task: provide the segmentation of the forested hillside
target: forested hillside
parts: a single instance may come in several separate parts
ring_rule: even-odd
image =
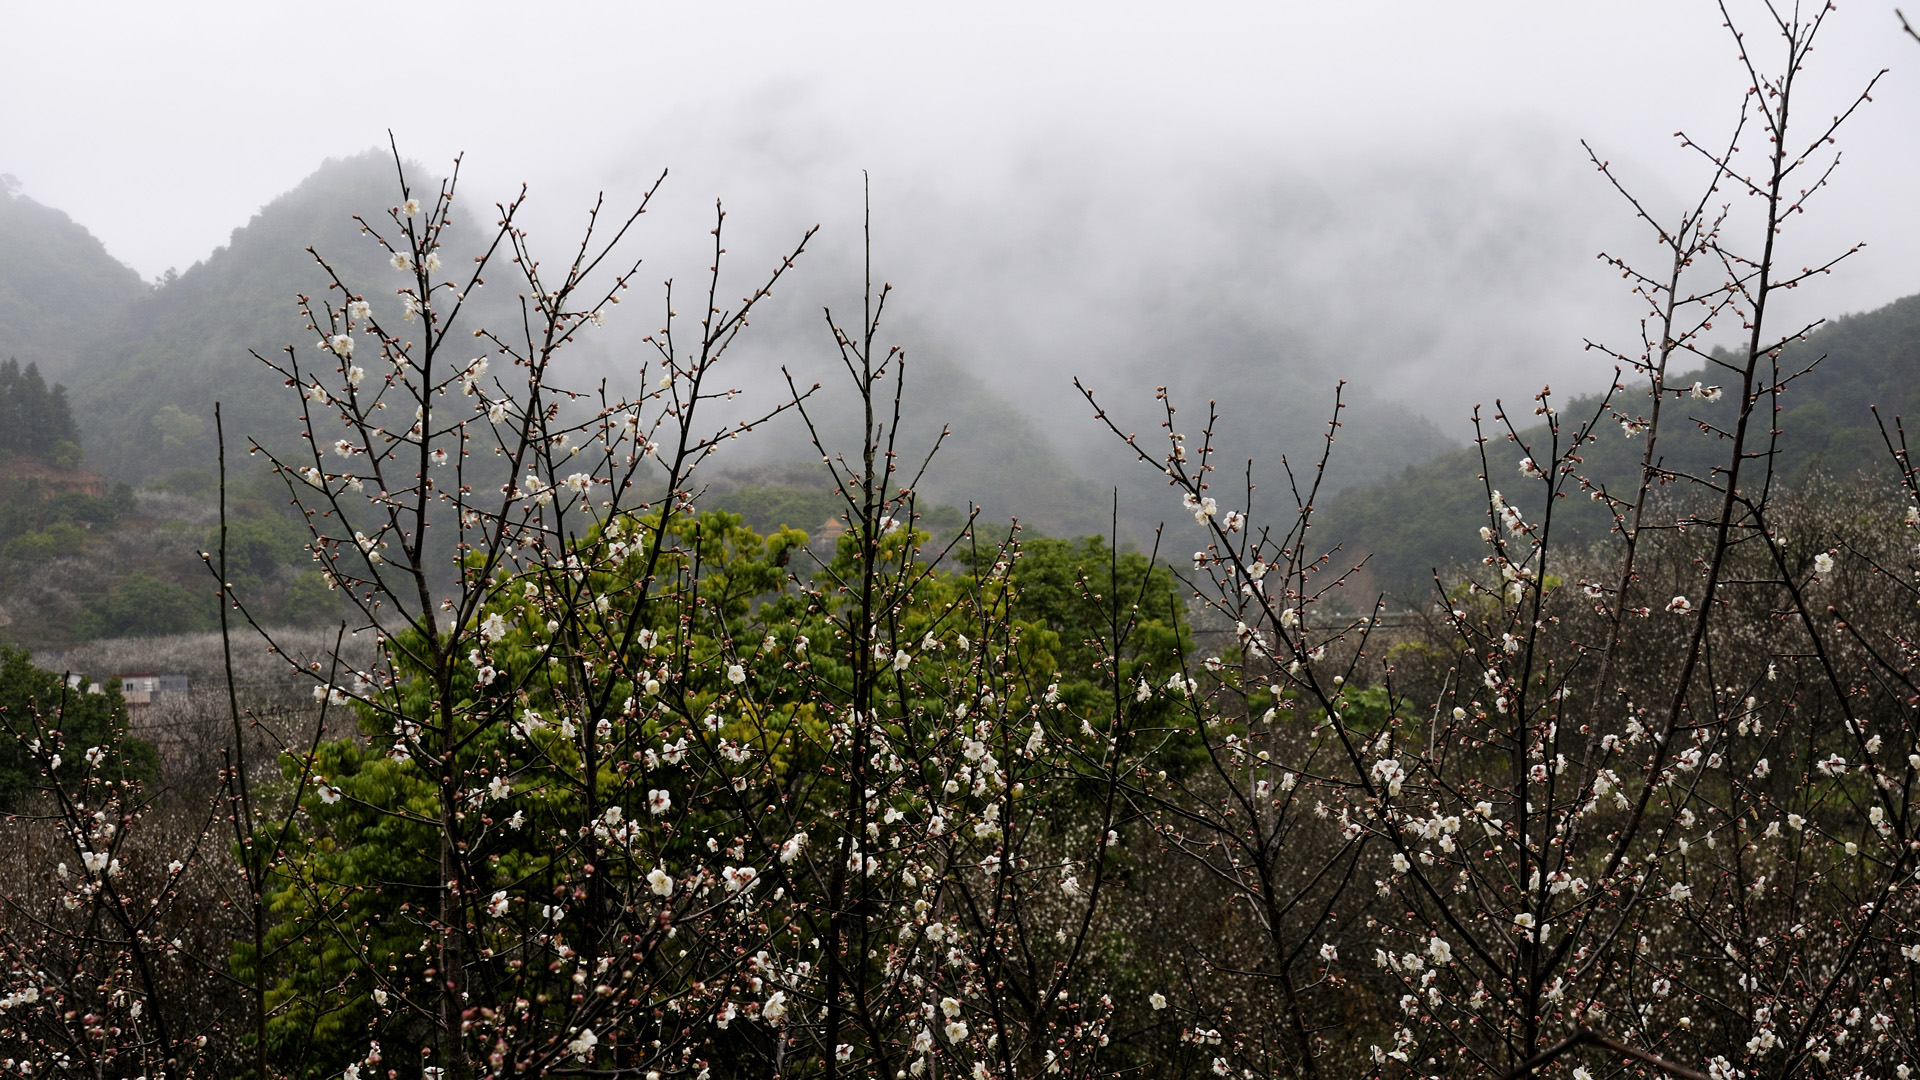
[[[1504,402],[1521,442],[1515,443],[1490,407],[1483,417],[1488,477],[1483,483],[1479,448],[1459,449],[1407,467],[1375,483],[1342,491],[1325,502],[1321,522],[1324,538],[1370,555],[1369,565],[1379,586],[1412,599],[1431,587],[1433,572],[1485,554],[1478,528],[1489,523],[1489,484],[1532,514],[1544,508],[1527,504],[1528,479],[1517,470],[1522,457],[1548,461],[1554,452],[1535,411],[1541,404],[1522,395]],[[1838,317],[1784,350],[1779,362],[1782,376],[1812,368],[1778,395],[1774,469],[1788,485],[1820,472],[1846,477],[1865,469],[1883,472],[1892,464],[1873,412],[1875,406],[1891,432],[1896,416],[1920,417],[1920,297],[1914,295],[1872,312]],[[1615,496],[1630,498],[1645,448],[1644,435],[1629,428],[1645,421],[1652,405],[1644,384],[1627,375],[1610,400],[1594,393],[1551,402],[1566,429],[1599,415],[1592,441],[1579,451],[1589,473]],[[1691,422],[1666,425],[1656,455],[1663,469],[1703,477],[1727,452],[1723,433],[1737,410],[1737,380],[1712,366],[1670,377],[1669,388],[1687,391],[1663,407]],[[1555,528],[1568,530],[1570,539],[1599,537],[1611,530],[1612,518],[1598,503],[1574,499],[1559,506]],[[1697,381],[1705,395],[1690,390]]]
[[[272,353],[291,343],[310,348],[314,337],[297,313],[292,298],[298,294],[324,295],[329,281],[306,249],[313,246],[337,262],[343,276],[386,283],[391,277],[352,219],[351,214],[380,215],[392,201],[392,160],[370,154],[327,163],[293,190],[264,207],[220,249],[136,303],[100,334],[74,376],[74,404],[95,468],[116,479],[139,484],[183,468],[208,472],[214,463],[213,403],[221,400],[234,446],[244,451],[239,435],[284,436],[294,433],[283,403],[276,406],[278,383],[248,352]]]

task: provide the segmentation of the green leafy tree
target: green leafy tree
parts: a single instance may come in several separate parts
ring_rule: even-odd
[[[90,602],[83,616],[83,629],[89,637],[148,636],[184,633],[210,629],[214,622],[213,605],[205,596],[178,584],[145,574],[136,573],[112,585],[104,595]]]
[[[0,738],[0,810],[14,805],[23,794],[43,789],[51,779],[73,784],[89,771],[85,751],[99,746],[115,764],[110,774],[125,779],[143,779],[151,775],[156,760],[151,745],[127,736],[127,714],[116,678],[98,687],[81,679],[80,685],[33,665],[29,652],[0,644],[0,724],[8,737]],[[45,753],[35,751],[36,742]]]

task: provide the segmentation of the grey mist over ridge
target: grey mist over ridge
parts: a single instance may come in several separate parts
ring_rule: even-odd
[[[1348,380],[1346,423],[1330,477],[1337,486],[1370,479],[1466,438],[1472,404],[1604,386],[1611,367],[1581,341],[1632,342],[1637,308],[1597,251],[1644,252],[1646,236],[1584,157],[1583,134],[1660,210],[1679,206],[1697,163],[1669,137],[1675,127],[1716,132],[1739,99],[1730,48],[1705,7],[1675,18],[1673,41],[1643,42],[1630,28],[1657,9],[1628,3],[1606,17],[1492,4],[1480,20],[1404,10],[1391,28],[1308,5],[1226,8],[1210,26],[1123,10],[1103,22],[1040,11],[1017,24],[1029,37],[1000,42],[984,24],[1010,8],[946,20],[869,11],[820,23],[764,10],[738,30],[724,61],[694,80],[685,58],[659,54],[623,70],[603,40],[578,45],[574,111],[541,112],[539,96],[471,85],[458,108],[418,121],[389,88],[339,86],[330,122],[293,144],[269,124],[255,146],[215,145],[195,190],[161,167],[102,202],[98,176],[42,159],[22,169],[36,198],[92,225],[86,206],[114,220],[100,235],[137,239],[143,269],[159,249],[128,225],[125,208],[174,191],[178,214],[147,217],[155,236],[206,232],[204,201],[224,196],[223,221],[241,221],[250,193],[270,210],[319,159],[364,161],[366,183],[340,202],[304,206],[311,224],[274,231],[276,277],[247,262],[265,235],[248,226],[142,307],[146,335],[134,358],[124,340],[88,359],[102,379],[78,398],[95,429],[124,434],[117,407],[190,355],[203,369],[183,410],[206,406],[206,388],[271,377],[244,353],[304,341],[290,316],[304,243],[324,239],[330,257],[364,258],[347,215],[380,212],[396,199],[378,164],[387,127],[424,178],[467,149],[460,224],[478,228],[526,176],[534,245],[548,261],[564,258],[598,190],[614,215],[672,167],[629,249],[645,259],[622,308],[573,354],[581,382],[603,373],[631,389],[643,335],[659,326],[659,281],[675,278],[681,309],[704,282],[715,198],[728,207],[726,302],[743,294],[816,221],[824,229],[741,343],[733,372],[748,411],[780,397],[779,365],[832,388],[837,363],[820,310],[857,322],[863,174],[871,178],[875,277],[897,286],[882,344],[899,343],[927,375],[915,433],[958,427],[928,492],[958,502],[983,467],[1034,481],[1026,505],[1068,506],[1048,527],[1080,531],[1116,485],[1141,521],[1163,513],[1150,470],[1128,462],[1071,384],[1083,378],[1124,429],[1155,437],[1154,387],[1171,387],[1192,437],[1211,398],[1221,402],[1222,467],[1242,458],[1315,457],[1336,383]],[[1914,110],[1896,74],[1865,114],[1827,207],[1837,221],[1787,257],[1819,258],[1872,222],[1874,245],[1833,283],[1792,298],[1809,317],[1875,304],[1914,287],[1882,254],[1913,228],[1909,209],[1877,201],[1890,169],[1913,154],[1898,127]],[[1819,80],[1842,104],[1879,48],[1864,18],[1848,21]],[[191,70],[153,95],[235,118],[302,100],[275,83],[249,103],[217,98]],[[849,47],[894,46],[865,82],[805,49],[842,31]],[[563,55],[551,25],[530,24],[518,44],[531,72]],[[774,426],[740,456],[806,457],[791,427]],[[10,117],[0,128],[31,164],[46,119]],[[256,12],[225,27],[229,41],[264,41],[278,17]],[[99,143],[138,158],[139,135],[119,116]],[[122,458],[147,462],[168,437],[149,425]],[[672,15],[648,41],[698,33],[701,17]],[[474,43],[478,18],[445,26],[449,49]],[[41,13],[25,37],[59,24]],[[59,109],[95,108],[81,92]],[[147,25],[156,42],[179,29]]]
[[[948,11],[850,3],[821,12],[750,3],[720,8],[583,4],[543,19],[503,4],[469,4],[458,19],[424,6],[344,2],[326,9],[342,25],[395,33],[432,28],[432,48],[339,49],[314,38],[313,12],[208,2],[180,12],[112,8],[90,22],[52,5],[14,14],[19,60],[0,79],[10,98],[27,101],[83,31],[103,76],[0,119],[0,142],[31,196],[72,213],[145,274],[189,264],[324,158],[350,156],[396,135],[405,154],[438,170],[463,149],[480,205],[530,179],[544,236],[563,241],[596,189],[627,202],[665,165],[675,169],[645,243],[656,253],[642,282],[706,261],[695,251],[712,198],[726,198],[738,236],[786,237],[817,220],[829,226],[802,277],[821,277],[830,244],[850,244],[862,168],[874,175],[881,272],[902,287],[900,303],[960,363],[1002,389],[1017,374],[1016,405],[1052,420],[1070,394],[1056,370],[1172,365],[1203,345],[1191,327],[1238,323],[1339,362],[1368,392],[1409,405],[1458,439],[1467,404],[1605,372],[1578,355],[1581,337],[1630,334],[1632,308],[1592,254],[1635,242],[1626,212],[1588,171],[1577,141],[1586,136],[1660,204],[1674,204],[1695,164],[1669,133],[1719,131],[1738,102],[1737,68],[1715,5],[1635,0],[1588,8],[1493,0],[1465,12],[1424,5],[1226,4],[1184,14],[1145,4],[975,5]],[[1901,192],[1914,164],[1915,97],[1897,69],[1862,116],[1814,248],[1871,238],[1842,302],[1811,300],[1811,311],[1874,307],[1920,285],[1898,252],[1920,229]],[[1835,107],[1875,69],[1911,59],[1889,11],[1848,9],[1822,46],[1815,111]],[[472,79],[455,57],[506,55],[513,78]],[[200,131],[247,131],[246,140],[178,140],[181,118]],[[329,80],[283,79],[288,65],[317,67]],[[414,85],[431,88],[432,115],[422,115]]]
[[[1491,134],[1484,161],[1454,155],[1445,180],[1423,161],[1361,156],[1306,168],[1240,153],[1118,156],[1100,147],[1063,142],[1032,149],[1015,169],[956,188],[920,173],[873,183],[873,271],[897,288],[880,342],[905,346],[912,361],[905,455],[914,460],[945,423],[955,429],[923,488],[937,502],[984,501],[989,518],[1015,515],[1049,533],[1104,532],[1113,487],[1135,541],[1169,513],[1152,472],[1129,460],[1071,384],[1081,377],[1125,429],[1156,439],[1155,387],[1167,385],[1185,410],[1181,427],[1197,439],[1209,396],[1221,400],[1221,464],[1257,457],[1263,487],[1277,483],[1283,454],[1300,470],[1318,454],[1336,383],[1348,379],[1343,437],[1328,477],[1335,488],[1377,477],[1457,442],[1426,418],[1489,386],[1552,372],[1553,329],[1597,292],[1589,256],[1605,197],[1586,172],[1521,174],[1499,168],[1503,159],[1550,161],[1537,134]],[[278,381],[246,353],[312,344],[292,310],[296,291],[318,296],[326,281],[303,248],[312,243],[372,299],[395,284],[378,250],[350,219],[356,212],[378,222],[398,197],[391,159],[372,149],[325,165],[230,235],[229,243],[110,322],[75,369],[81,418],[95,432],[93,460],[113,476],[144,480],[158,463],[211,450],[210,400],[225,395],[234,434],[271,432]],[[779,367],[828,387],[814,409],[843,446],[851,418],[832,410],[838,363],[821,311],[857,324],[862,270],[860,177],[833,154],[834,136],[777,121],[774,138],[704,142],[667,133],[643,141],[652,153],[696,162],[670,175],[625,250],[644,261],[621,307],[565,360],[579,385],[603,376],[630,393],[664,302],[659,280],[674,278],[678,307],[697,311],[712,256],[713,190],[728,194],[721,306],[754,288],[814,220],[824,228],[740,343],[724,376],[747,391],[736,416],[768,408],[786,394]],[[535,190],[527,207],[535,252],[550,262],[570,255],[585,203]],[[816,457],[790,418],[737,448],[735,461],[797,461]],[[465,237],[482,232],[494,194],[467,180],[455,213]],[[496,275],[479,308],[500,318],[512,301]],[[417,191],[438,184],[432,168],[408,164]],[[633,204],[610,192],[605,215],[610,222]],[[1561,348],[1596,382],[1590,359]]]
[[[1152,472],[1131,462],[1072,385],[1080,377],[1126,430],[1154,438],[1156,386],[1171,388],[1195,439],[1210,396],[1221,400],[1224,461],[1254,456],[1274,467],[1283,452],[1298,466],[1318,454],[1337,383],[1347,379],[1345,429],[1329,478],[1337,486],[1369,478],[1465,439],[1464,415],[1483,394],[1533,391],[1543,381],[1600,384],[1611,374],[1562,331],[1600,311],[1616,322],[1633,314],[1615,276],[1593,260],[1616,209],[1587,166],[1557,161],[1547,133],[1499,128],[1467,139],[1472,155],[1440,144],[1302,163],[1226,147],[1144,148],[1127,154],[1071,137],[1029,147],[1017,160],[964,179],[912,170],[871,174],[874,279],[895,286],[883,341],[958,367],[1029,420],[1094,489],[1133,488],[1127,517],[1150,521]],[[654,285],[667,267],[702,263],[715,190],[728,191],[727,247],[735,298],[809,222],[823,225],[800,266],[739,345],[743,388],[780,386],[766,374],[779,363],[832,388],[837,363],[821,309],[859,321],[862,174],[823,149],[845,144],[844,133],[779,122],[773,107],[761,110],[764,138],[714,143],[671,124],[642,142],[624,179],[637,188],[660,159],[694,162],[669,174],[646,234],[662,246],[636,279]],[[657,306],[641,285],[608,338],[657,326]],[[971,454],[959,414],[948,457]],[[792,439],[768,441],[792,453]]]

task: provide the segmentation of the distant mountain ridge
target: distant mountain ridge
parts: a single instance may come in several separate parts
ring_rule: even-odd
[[[0,241],[21,254],[0,265],[0,360],[12,350],[67,383],[89,467],[117,482],[152,483],[183,467],[210,471],[214,461],[213,401],[222,401],[231,456],[244,452],[246,436],[292,446],[296,403],[248,351],[311,350],[313,335],[297,312],[295,294],[324,295],[328,280],[306,249],[316,248],[377,305],[396,275],[351,217],[379,215],[396,200],[393,160],[382,151],[327,162],[232,233],[228,244],[163,285],[148,286],[68,217],[7,190],[0,202]],[[946,423],[954,431],[922,486],[929,500],[961,506],[980,502],[989,521],[1015,517],[1053,536],[1104,533],[1118,497],[1123,539],[1148,543],[1155,522],[1169,521],[1173,548],[1186,524],[1157,472],[1130,459],[1123,447],[1065,448],[959,359],[916,348],[903,423],[913,445],[924,448]],[[1351,396],[1319,505],[1322,542],[1369,553],[1376,581],[1398,591],[1419,590],[1432,568],[1476,557],[1485,501],[1477,453],[1452,447],[1434,426],[1401,405]],[[1292,510],[1278,454],[1290,452],[1295,473],[1304,479],[1320,447],[1332,391],[1326,365],[1216,316],[1201,339],[1168,339],[1166,377],[1191,445],[1211,397],[1220,400],[1215,486],[1231,503],[1252,457],[1262,515]],[[1789,352],[1788,364],[1826,353],[1828,359],[1784,398],[1781,469],[1847,471],[1877,463],[1882,452],[1865,405],[1913,414],[1920,406],[1920,296],[1868,313],[1835,320]],[[1586,453],[1590,468],[1611,481],[1630,475],[1641,446],[1609,423]],[[1664,444],[1669,467],[1705,467],[1719,447],[1683,421],[1669,428]],[[772,432],[732,461],[817,462],[818,454],[792,433]],[[1102,399],[1153,450],[1154,402]],[[1527,482],[1510,472],[1519,452],[1493,444],[1494,483],[1525,505]],[[826,427],[842,430],[853,418],[841,401],[815,399]],[[1584,535],[1603,535],[1607,520],[1585,505],[1567,518]],[[1600,400],[1590,395],[1560,405],[1564,417],[1588,415]],[[1731,406],[1687,399],[1682,410],[1708,419]],[[1630,412],[1645,408],[1637,389],[1614,402]],[[1168,325],[1186,325],[1184,313],[1171,313]]]
[[[0,177],[0,308],[0,361],[16,359],[23,365],[37,365],[50,382],[70,379],[87,341],[102,322],[110,322],[149,289],[136,272],[113,257],[96,237],[66,214],[19,193],[13,177]]]

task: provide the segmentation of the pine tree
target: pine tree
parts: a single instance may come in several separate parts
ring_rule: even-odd
[[[14,358],[0,365],[0,457],[22,456],[64,464],[78,463],[80,439],[64,386],[56,384],[50,391],[36,364],[29,364],[23,370]]]

